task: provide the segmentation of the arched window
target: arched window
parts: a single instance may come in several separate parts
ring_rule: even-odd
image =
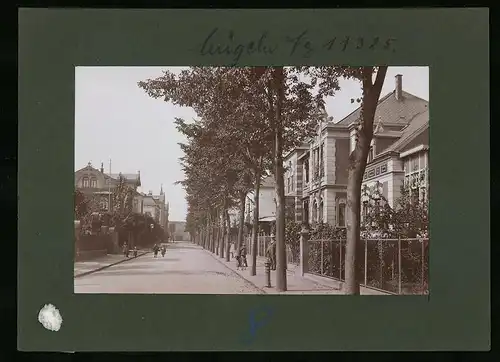
[[[88,188],[89,186],[89,179],[88,177],[84,177],[82,181],[82,184],[83,188]]]
[[[97,179],[95,178],[91,178],[90,183],[91,188],[97,188]]]

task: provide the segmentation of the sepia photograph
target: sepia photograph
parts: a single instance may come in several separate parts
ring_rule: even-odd
[[[216,294],[343,295],[429,295],[429,169],[429,66],[331,66],[217,67],[151,67],[75,66],[74,292],[97,294]]]

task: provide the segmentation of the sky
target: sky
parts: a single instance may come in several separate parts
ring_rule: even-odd
[[[158,193],[162,185],[170,206],[169,221],[180,221],[185,220],[187,209],[184,189],[174,183],[185,178],[178,160],[183,154],[178,144],[186,141],[176,129],[173,122],[176,117],[190,120],[196,117],[196,113],[190,108],[175,106],[162,100],[148,97],[144,91],[137,86],[137,82],[162,75],[162,70],[179,71],[181,67],[75,67],[75,171],[86,166],[90,162],[98,169],[103,162],[105,172],[109,172],[110,164],[112,173],[135,173],[140,171],[142,186],[139,191]],[[382,97],[394,89],[396,74],[402,74],[403,90],[427,100],[429,99],[429,67],[389,67],[381,94]],[[346,116],[358,107],[357,103],[352,104],[350,100],[361,96],[360,82],[345,80],[340,81],[341,90],[334,96],[326,99],[326,111],[337,121]]]

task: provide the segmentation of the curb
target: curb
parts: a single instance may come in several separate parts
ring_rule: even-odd
[[[213,253],[205,249],[202,249],[205,251],[213,258],[216,260],[226,268],[230,270],[233,274],[235,274],[249,284],[259,291],[261,292],[258,294],[268,294],[265,290],[259,287],[251,281],[246,278],[228,266],[216,256],[212,254]]]
[[[93,270],[88,271],[75,275],[74,274],[74,279],[77,278],[81,277],[100,271],[108,268],[112,266],[126,262],[140,257],[149,253],[150,253],[149,250],[148,252],[144,252],[137,255],[137,257],[132,257],[124,259],[114,263],[103,266]]]

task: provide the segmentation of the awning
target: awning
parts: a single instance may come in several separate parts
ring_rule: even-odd
[[[259,218],[259,222],[271,222],[276,220],[276,217],[274,216],[269,216],[265,217]]]

